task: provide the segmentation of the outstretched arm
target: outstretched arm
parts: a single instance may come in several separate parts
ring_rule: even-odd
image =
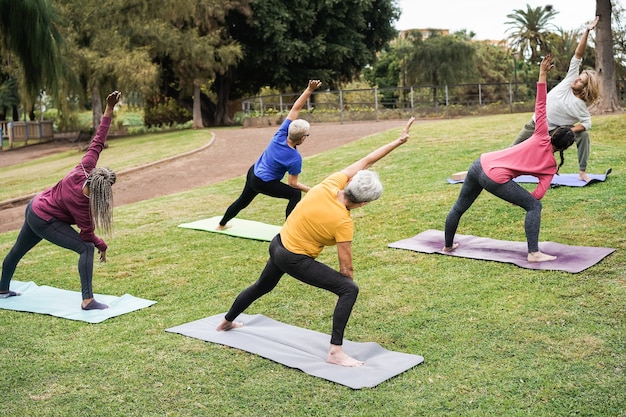
[[[552,58],[553,58],[551,53],[548,53],[543,59],[541,62],[538,82],[542,83],[546,83],[547,79],[547,72],[549,72],[554,66],[552,62]]]
[[[118,102],[120,98],[121,94],[122,93],[118,91],[114,91],[108,95],[106,99],[106,107],[103,116],[106,117],[112,117],[114,108],[115,106]]]
[[[312,93],[322,85],[321,80],[310,80],[307,87],[304,92],[300,95],[293,105],[288,114],[287,119],[294,121],[298,116],[299,112],[305,104]]]
[[[577,59],[581,59],[585,52],[587,44],[588,36],[589,32],[594,29],[598,22],[600,16],[596,16],[592,22],[588,23],[579,42],[575,51],[575,56]]]
[[[399,138],[388,144],[383,146],[372,152],[365,157],[341,171],[351,179],[358,171],[366,169],[381,159],[399,146],[403,144],[408,140],[410,127],[416,118],[411,117],[402,132]]]

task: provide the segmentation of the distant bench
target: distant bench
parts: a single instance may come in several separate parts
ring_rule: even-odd
[[[11,149],[16,142],[23,142],[25,146],[30,141],[36,140],[40,143],[44,141],[52,140],[54,137],[53,120],[45,120],[41,121],[0,121],[0,150],[4,150],[6,148]],[[8,145],[5,147],[5,140],[8,140]]]

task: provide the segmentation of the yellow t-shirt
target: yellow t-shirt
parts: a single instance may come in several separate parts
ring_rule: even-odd
[[[285,248],[294,253],[306,255],[315,258],[319,255],[325,246],[332,246],[339,242],[345,242],[352,241],[354,228],[352,219],[349,211],[337,198],[337,193],[347,185],[349,179],[346,175],[339,172],[330,176],[320,183],[309,190],[306,195],[297,205],[288,217],[280,232],[282,242]]]

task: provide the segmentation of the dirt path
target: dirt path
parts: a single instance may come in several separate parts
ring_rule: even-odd
[[[128,204],[215,183],[245,174],[250,166],[260,155],[278,127],[268,127],[225,130],[216,130],[214,139],[210,146],[192,154],[172,159],[124,174],[120,174],[114,187],[115,206]],[[404,126],[404,120],[385,120],[348,123],[321,123],[311,125],[311,135],[299,149],[303,157],[314,155],[376,133]],[[70,145],[62,143],[47,143],[23,148],[0,152],[0,167],[5,166],[40,157],[44,155],[69,149]],[[23,223],[24,204],[0,210],[0,233],[19,229]]]

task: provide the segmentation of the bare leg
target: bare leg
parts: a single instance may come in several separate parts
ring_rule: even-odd
[[[228,321],[224,319],[217,327],[216,330],[219,331],[226,331],[230,330],[234,328],[239,328],[243,326],[243,322]]]
[[[450,247],[446,247],[444,246],[442,250],[444,252],[451,252],[455,250],[455,249],[459,247],[459,243],[455,243]]]
[[[355,359],[345,354],[343,350],[341,345],[335,345],[331,344],[327,357],[326,362],[332,364],[348,367],[357,367],[363,365],[363,362]]]
[[[588,174],[587,174],[585,170],[580,170],[579,173],[579,179],[585,181],[585,182],[589,182],[591,179]]]
[[[535,252],[528,253],[527,260],[529,262],[541,262],[550,261],[555,259],[558,257],[546,254],[545,254],[539,251]]]
[[[216,229],[218,231],[222,231],[232,227],[231,225],[227,225],[221,226],[223,225],[218,225]]]

